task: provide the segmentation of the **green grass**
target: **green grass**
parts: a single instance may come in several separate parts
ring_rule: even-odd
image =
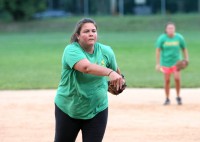
[[[68,20],[60,19],[51,19],[27,23],[8,23],[7,25],[1,24],[0,27],[5,26],[3,33],[0,33],[0,89],[45,89],[56,88],[60,79],[61,65],[61,59],[63,51],[69,40],[74,24],[81,17],[71,18],[71,25]],[[159,26],[157,30],[155,25],[150,26],[149,23],[153,23],[152,19],[157,19],[159,22],[159,17],[146,17],[146,19],[142,17],[127,17],[111,18],[116,25],[112,27],[106,27],[110,24],[105,22],[110,19],[107,17],[96,17],[96,20],[99,25],[99,41],[112,47],[116,55],[118,64],[125,76],[127,81],[128,87],[163,87],[163,78],[162,74],[155,71],[155,40],[161,32],[161,26]],[[183,27],[180,31],[184,36],[186,40],[190,57],[190,62],[189,67],[182,72],[182,87],[200,87],[199,71],[200,69],[199,62],[200,42],[199,28],[195,23],[191,25],[183,23]],[[179,23],[191,20],[191,15],[187,16],[172,17]],[[58,25],[62,25],[64,20],[70,28],[62,31]],[[49,29],[48,22],[55,24],[55,27],[59,27],[57,33],[55,29]],[[14,28],[13,33],[11,29],[13,24],[18,26]],[[131,25],[135,20],[137,24],[135,26]],[[42,25],[46,23],[46,28]],[[25,29],[21,29],[22,24]],[[122,23],[122,27],[120,26],[120,22]],[[138,24],[140,20],[141,25]],[[29,26],[33,24],[33,27]],[[29,31],[27,27],[30,27]]]
[[[129,87],[163,87],[163,75],[155,71],[155,47],[154,43],[159,33],[155,32],[137,32],[133,33],[111,34],[107,34],[104,38],[109,41],[103,41],[110,45],[113,45],[117,58],[117,60],[122,71],[126,76],[127,81]],[[188,32],[184,34],[186,39],[190,57],[190,64],[188,68],[182,71],[182,87],[200,87],[200,80],[198,77],[198,70],[200,69],[199,64],[198,54],[200,49],[198,48],[200,44],[198,40],[200,37],[197,32]],[[113,40],[109,40],[109,37],[112,37]]]
[[[160,15],[148,16],[135,16],[131,15],[127,16],[90,16],[97,22],[98,28],[99,30],[103,32],[128,32],[133,31],[131,32],[140,31],[163,31],[164,24],[168,21],[172,21],[176,23],[178,29],[183,30],[199,30],[200,21],[199,14],[191,14],[183,15],[179,14],[181,15],[168,15],[164,17]],[[66,17],[68,18],[63,18],[47,19],[31,21],[23,22],[9,23],[0,21],[0,31],[3,32],[29,32],[27,33],[34,32],[60,32],[71,33],[77,21],[81,19],[83,17]]]
[[[3,38],[0,39],[1,43],[0,52],[1,53],[0,60],[0,64],[1,68],[0,73],[0,85],[1,89],[22,89],[45,88],[55,88],[58,82],[60,73],[60,66],[61,68],[60,62],[66,39],[65,34],[34,34],[27,33],[25,34],[4,34]]]

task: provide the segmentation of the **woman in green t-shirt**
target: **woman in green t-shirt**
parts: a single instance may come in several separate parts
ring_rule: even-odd
[[[83,142],[101,142],[103,138],[106,127],[107,122],[108,110],[108,99],[107,92],[108,88],[107,77],[108,77],[111,83],[117,88],[121,88],[124,81],[120,73],[115,57],[114,53],[111,47],[102,44],[97,42],[97,26],[94,20],[88,18],[84,18],[78,22],[76,26],[73,34],[71,38],[71,43],[67,45],[64,51],[62,58],[62,69],[60,82],[58,86],[57,93],[55,97],[55,116],[56,120],[55,137],[55,142],[74,142],[80,130],[82,131]]]
[[[164,105],[166,105],[170,104],[170,98],[169,100],[170,92],[170,77],[172,73],[174,76],[176,91],[177,97],[176,99],[178,104],[181,105],[182,103],[180,95],[180,90],[181,86],[180,79],[180,71],[177,70],[175,65],[182,57],[180,56],[183,54],[185,60],[189,61],[188,56],[188,52],[186,48],[184,39],[182,35],[178,33],[175,32],[175,24],[171,22],[169,22],[168,24],[167,22],[165,29],[165,33],[162,34],[158,37],[156,45],[156,70],[161,71],[164,73],[164,83],[166,99],[164,103]],[[182,52],[182,54],[181,55],[180,49]]]

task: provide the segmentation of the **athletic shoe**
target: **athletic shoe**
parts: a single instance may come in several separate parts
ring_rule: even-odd
[[[169,105],[170,103],[170,102],[169,98],[167,98],[164,103],[163,105]]]
[[[176,98],[178,105],[182,105],[182,102],[181,97],[178,97]]]

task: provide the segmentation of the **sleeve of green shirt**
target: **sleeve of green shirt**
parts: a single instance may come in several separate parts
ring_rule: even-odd
[[[184,38],[181,34],[179,34],[180,46],[182,48],[186,48],[186,44]]]
[[[111,47],[108,46],[107,48],[107,52],[108,58],[109,63],[107,67],[115,71],[117,70],[117,64],[115,55]]]
[[[74,44],[72,44],[68,45],[65,49],[64,54],[64,59],[63,59],[66,64],[69,65],[70,68],[74,68],[72,67],[79,61],[85,58],[86,58],[86,57],[81,48]]]
[[[157,40],[156,43],[156,48],[162,48],[163,40],[163,35],[160,35]]]
[[[114,55],[111,59],[111,62],[109,68],[110,68],[115,71],[117,70],[117,65],[115,56]]]

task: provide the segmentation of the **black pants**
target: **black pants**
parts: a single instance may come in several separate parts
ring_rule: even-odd
[[[108,112],[108,108],[96,115],[94,118],[86,120],[78,119],[74,119],[69,116],[62,111],[55,105],[55,113],[56,123],[55,138],[54,142],[75,142],[77,136],[80,130],[82,131],[82,136],[83,142],[101,142],[103,138],[107,123]]]

